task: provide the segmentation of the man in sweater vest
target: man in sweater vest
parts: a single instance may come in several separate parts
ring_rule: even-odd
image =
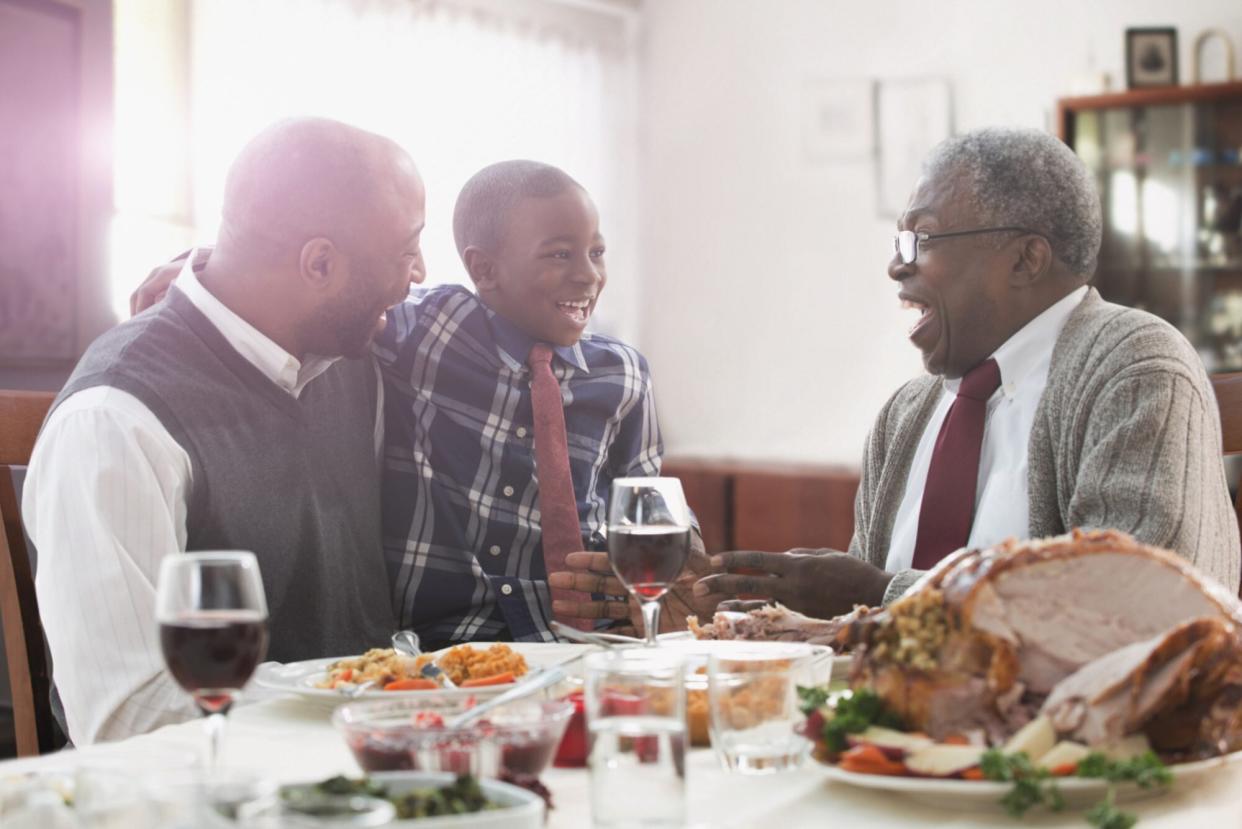
[[[155,629],[155,586],[161,558],[187,550],[248,549],[258,556],[269,607],[270,658],[285,661],[359,652],[386,642],[395,624],[381,542],[377,453],[380,437],[378,374],[368,351],[390,308],[423,276],[419,240],[424,220],[424,187],[410,158],[390,140],[330,120],[300,119],[277,123],[247,144],[229,171],[217,246],[200,276],[187,267],[165,301],[104,334],[89,348],[57,399],[33,452],[23,506],[26,525],[39,552],[37,594],[70,737],[77,744],[120,738],[194,716],[194,705],[165,670]]]
[[[813,616],[832,617],[857,604],[879,605],[897,598],[927,569],[956,548],[988,546],[1010,537],[1043,537],[1077,527],[1122,529],[1146,543],[1174,550],[1234,592],[1239,584],[1239,531],[1226,486],[1218,409],[1197,352],[1176,329],[1148,313],[1104,302],[1090,284],[1101,242],[1102,215],[1095,186],[1083,165],[1063,143],[1036,129],[986,129],[948,140],[933,150],[899,224],[888,272],[903,304],[919,313],[909,338],[922,353],[928,374],[904,384],[882,408],[865,445],[850,551],[797,550],[787,553],[725,552],[716,563],[731,572],[702,579],[694,588],[701,600],[741,593],[765,595]],[[756,568],[762,575],[737,574],[739,568]]]

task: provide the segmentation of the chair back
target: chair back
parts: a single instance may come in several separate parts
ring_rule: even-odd
[[[53,393],[0,390],[0,522],[4,526],[0,538],[0,627],[3,631],[5,653],[14,706],[17,754],[21,757],[52,750],[56,732],[50,701],[51,678],[35,591],[33,571],[22,524],[20,508],[13,481],[13,467],[27,465],[40,427],[55,397]]]

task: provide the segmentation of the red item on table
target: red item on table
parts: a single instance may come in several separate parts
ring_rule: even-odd
[[[571,693],[565,698],[573,703],[574,709],[552,765],[563,768],[578,768],[586,766],[587,742],[585,715],[584,692],[580,690]]]

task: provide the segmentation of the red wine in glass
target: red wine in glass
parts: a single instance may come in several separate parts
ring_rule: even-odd
[[[210,772],[217,772],[225,717],[235,698],[267,651],[267,605],[257,558],[248,551],[204,551],[169,554],[161,560],[156,599],[156,619],[160,627],[161,648],[170,676],[193,697],[206,722],[210,745]]]
[[[690,544],[690,530],[684,527],[648,525],[613,529],[608,536],[609,559],[619,579],[642,600],[656,600],[662,596],[681,572],[689,556]]]
[[[629,591],[640,600],[644,623],[646,645],[656,646],[660,606],[659,601],[685,566],[689,555],[692,522],[679,480],[673,477],[616,478],[611,485],[608,519],[608,540],[609,560],[613,570]]]
[[[193,695],[200,708],[209,713],[225,713],[231,705],[235,693],[244,686],[265,654],[267,647],[267,625],[265,615],[244,611],[201,611],[187,613],[160,625],[161,646],[167,667],[180,686]]]

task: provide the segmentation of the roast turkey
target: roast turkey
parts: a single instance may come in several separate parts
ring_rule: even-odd
[[[1232,750],[1239,743],[1238,700],[1242,690],[1242,607],[1234,595],[1172,553],[1140,544],[1128,535],[1112,531],[1076,531],[1066,536],[1027,542],[1010,541],[986,550],[961,550],[941,562],[900,599],[881,612],[867,614],[842,629],[838,639],[858,646],[850,680],[853,687],[873,689],[910,727],[940,738],[959,733],[980,733],[995,745],[1043,709],[1063,736],[1097,746],[1133,733],[1145,733],[1159,751],[1201,756]]]

